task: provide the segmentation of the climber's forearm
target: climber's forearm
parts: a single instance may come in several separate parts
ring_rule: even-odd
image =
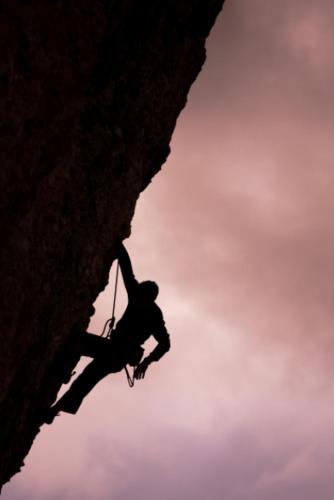
[[[158,344],[154,350],[146,357],[144,359],[136,368],[134,372],[134,378],[138,379],[144,379],[146,371],[148,367],[153,361],[157,361],[169,350],[170,346],[169,336],[167,333],[162,340],[160,340]]]
[[[170,344],[169,335],[167,335],[165,339],[160,341],[153,351],[145,358],[145,361],[150,364],[150,363],[155,362],[161,359],[170,349]]]

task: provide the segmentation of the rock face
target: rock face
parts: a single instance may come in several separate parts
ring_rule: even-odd
[[[1,275],[0,430],[0,484],[6,482],[20,467],[38,431],[41,410],[52,403],[61,384],[53,369],[56,359],[61,360],[63,347],[71,336],[79,334],[86,329],[95,299],[105,286],[118,242],[128,236],[137,198],[161,167],[169,152],[169,143],[178,115],[185,104],[187,94],[205,59],[205,40],[224,0],[95,0],[2,0],[0,8],[0,30],[3,49],[0,62],[1,124]]]

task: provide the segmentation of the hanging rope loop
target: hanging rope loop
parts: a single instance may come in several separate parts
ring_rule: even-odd
[[[113,304],[112,313],[112,317],[111,319],[113,328],[115,321],[115,310],[117,294],[118,283],[119,269],[119,261],[117,261],[116,272],[115,280],[114,293]]]
[[[126,373],[128,384],[131,389],[134,385],[135,380],[134,378],[134,374],[131,378],[131,374],[130,376],[127,366],[124,367]],[[135,368],[134,369],[135,371]]]

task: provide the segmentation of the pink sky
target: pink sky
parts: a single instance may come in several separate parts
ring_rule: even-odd
[[[172,340],[172,352],[152,367],[145,380],[128,389],[124,373],[105,378],[87,399],[76,417],[63,415],[50,427],[44,427],[27,459],[25,469],[3,491],[3,500],[129,500],[330,500],[334,499],[332,433],[334,414],[331,368],[333,359],[334,237],[332,226],[334,180],[332,134],[334,114],[334,44],[332,30],[334,3],[328,0],[281,0],[228,0],[209,39],[207,63],[190,93],[188,105],[179,119],[167,164],[139,199],[128,246],[138,279],[156,279],[160,286],[159,299]],[[106,318],[110,316],[112,283],[98,299],[90,331],[99,332]],[[124,291],[118,303],[118,317],[124,304]]]

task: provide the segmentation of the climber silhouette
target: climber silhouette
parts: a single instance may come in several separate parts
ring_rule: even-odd
[[[43,417],[44,422],[50,424],[56,415],[61,411],[73,414],[77,412],[84,398],[100,380],[109,374],[119,372],[128,364],[135,366],[134,378],[139,379],[144,378],[148,366],[154,361],[158,361],[170,348],[169,334],[166,329],[162,313],[155,301],[159,290],[157,284],[152,281],[144,281],[139,283],[135,278],[130,259],[125,247],[121,243],[117,255],[128,297],[128,304],[124,313],[112,334],[110,340],[90,333],[83,333],[80,337],[80,355],[92,357],[93,359],[74,382],[66,393],[49,409]],[[144,351],[141,346],[151,335],[156,339],[157,344],[153,351],[141,361]]]

